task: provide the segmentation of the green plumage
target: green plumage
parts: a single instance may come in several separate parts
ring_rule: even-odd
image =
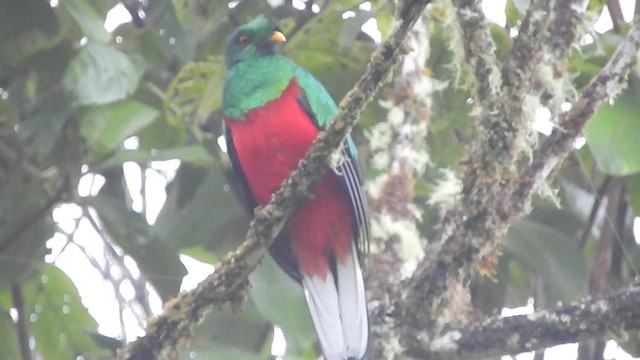
[[[337,109],[332,99],[323,86],[310,74],[302,68],[294,64],[291,60],[279,55],[263,57],[242,61],[231,68],[228,74],[224,85],[223,110],[228,117],[236,119],[242,119],[245,113],[279,97],[285,89],[293,77],[295,77],[306,98],[318,126],[323,127],[327,125],[337,113]]]
[[[274,23],[270,23],[264,16],[260,16],[253,21],[240,28],[230,40],[226,57],[229,70],[224,84],[223,111],[227,117],[235,119],[242,119],[247,112],[261,106],[279,97],[294,76],[303,91],[307,102],[313,116],[313,121],[320,127],[324,127],[330,122],[337,112],[336,105],[325,89],[311,74],[282,55],[260,56],[273,51],[271,43],[268,48],[263,45],[267,38],[264,34],[272,34],[277,28]],[[247,36],[252,42],[244,46],[238,41],[240,36]]]

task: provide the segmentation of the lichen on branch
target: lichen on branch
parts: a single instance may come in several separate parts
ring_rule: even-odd
[[[541,46],[540,39],[522,39],[522,45],[516,46],[520,40],[515,40],[514,51],[522,51],[530,56],[511,55],[519,72],[508,82],[509,67],[502,69],[502,83],[496,86],[495,64],[489,64],[487,51],[493,51],[492,41],[478,2],[465,0],[455,1],[464,40],[474,44],[465,44],[466,57],[475,70],[477,84],[475,98],[483,107],[477,114],[477,134],[456,177],[462,180],[463,188],[451,209],[445,212],[435,243],[420,263],[411,279],[403,284],[402,295],[394,305],[394,311],[390,316],[395,318],[397,329],[406,355],[422,359],[423,351],[447,322],[442,317],[442,310],[449,299],[449,284],[468,283],[479,262],[499,246],[503,233],[528,209],[532,197],[552,171],[570,152],[574,142],[598,107],[606,100],[616,96],[612,90],[624,85],[627,73],[636,60],[640,38],[640,20],[636,17],[631,30],[603,69],[581,93],[570,111],[562,115],[558,128],[531,153],[531,162],[517,162],[522,151],[517,136],[526,132],[529,124],[521,119],[523,102],[516,99],[525,99],[537,62],[545,56],[539,52],[554,51],[554,46]],[[549,19],[539,12],[550,5],[534,0],[523,23],[526,27],[521,36],[549,36],[552,44],[565,44],[569,49],[575,40],[577,21],[568,22],[570,26],[559,31],[545,31]],[[562,18],[562,14],[556,14],[554,19]],[[575,16],[574,11],[565,16]]]
[[[590,299],[561,306],[552,310],[542,310],[530,314],[507,317],[497,316],[470,324],[461,329],[450,330],[432,341],[424,351],[429,359],[472,359],[534,351],[562,343],[574,343],[585,339],[600,338],[610,334],[618,336],[629,330],[640,330],[640,285],[634,284],[602,298]]]

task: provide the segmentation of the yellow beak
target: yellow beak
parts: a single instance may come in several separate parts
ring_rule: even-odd
[[[286,42],[286,37],[279,31],[275,31],[269,39],[270,42],[279,43]]]

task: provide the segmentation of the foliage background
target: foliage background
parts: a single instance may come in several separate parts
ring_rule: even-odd
[[[330,1],[234,1],[154,0],[139,10],[135,1],[127,2],[132,12],[145,11],[144,28],[128,22],[109,32],[104,29],[105,17],[116,4],[113,0],[0,0],[0,330],[0,347],[7,359],[23,359],[20,340],[27,339],[28,352],[43,359],[109,358],[122,339],[131,340],[130,324],[141,323],[154,313],[154,293],[165,302],[177,293],[186,271],[180,253],[213,264],[243,241],[248,224],[246,211],[237,199],[227,161],[218,144],[220,97],[224,75],[221,57],[227,37],[235,27],[262,12],[281,21],[288,38],[285,54],[314,73],[339,100],[361,74],[377,41],[361,29],[372,17],[383,35],[390,30],[394,2]],[[640,129],[637,81],[633,80],[615,104],[603,107],[590,124],[584,145],[574,152],[548,188],[555,194],[535,201],[531,213],[510,229],[494,274],[475,279],[471,291],[475,317],[527,304],[538,309],[591,294],[601,294],[631,281],[640,263],[640,254],[633,229],[640,206]],[[225,308],[208,316],[181,357],[263,359],[270,354],[275,325],[282,330],[287,343],[287,359],[314,359],[315,337],[301,292],[269,259],[252,276],[252,296],[240,314]],[[472,78],[459,56],[448,19],[445,1],[432,5],[428,26],[431,53],[422,74],[448,86],[432,94],[427,118],[429,163],[412,187],[419,238],[425,246],[439,221],[438,206],[427,206],[446,169],[455,169],[472,133],[470,93]],[[593,31],[593,22],[606,9],[603,1],[591,1],[580,48],[574,51],[566,70],[571,76],[563,95],[583,85],[602,67],[628,27],[621,14],[614,11],[601,15],[612,19],[614,27],[603,34]],[[120,319],[120,334],[99,335],[97,322],[84,306],[72,280],[56,266],[66,253],[74,252],[110,284]],[[368,179],[372,182],[382,171],[375,166],[388,148],[371,145],[375,126],[389,117],[386,109],[374,101],[364,114],[355,135]],[[508,47],[527,2],[509,0],[505,6],[506,26],[491,25],[500,56]],[[598,358],[604,350],[603,341],[580,345],[582,358]],[[640,355],[637,334],[620,344],[630,354]],[[379,96],[379,100],[395,99],[399,96],[390,85]],[[548,106],[539,117],[553,117],[560,110]],[[166,202],[162,191],[153,190],[166,183]],[[371,263],[367,271],[376,272],[376,264]]]

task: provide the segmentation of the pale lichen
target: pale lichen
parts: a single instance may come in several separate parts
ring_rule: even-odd
[[[382,351],[383,353],[383,358],[389,360],[396,359],[398,355],[403,353],[405,349],[401,344],[400,338],[393,336],[395,337],[386,338],[384,342],[384,347]]]
[[[443,31],[448,37],[447,46],[452,55],[452,61],[446,67],[452,72],[453,84],[455,88],[461,86],[461,80],[466,81],[462,76],[462,65],[466,64],[465,57],[463,34],[456,17],[456,9],[450,1],[436,1],[432,3],[431,13],[433,18],[441,22]]]
[[[525,95],[522,107],[524,121],[527,125],[522,127],[522,131],[518,131],[514,144],[514,151],[525,156],[527,159],[531,160],[533,149],[537,146],[538,138],[538,133],[531,125],[535,120],[537,111],[540,107],[539,97],[531,95]]]
[[[421,237],[420,233],[416,225],[416,219],[399,219],[385,211],[371,218],[372,233],[381,238],[386,239],[395,239],[394,244],[397,253],[403,261],[403,263],[407,263],[407,269],[411,269],[411,262],[415,263],[419,259],[424,255],[423,248],[425,242]],[[410,272],[403,275],[408,275],[412,273]]]
[[[549,181],[544,181],[541,185],[538,191],[539,196],[552,202],[557,208],[561,208],[561,200],[558,194],[558,189],[552,185]]]
[[[462,189],[462,183],[456,176],[455,171],[448,169],[441,169],[440,172],[445,176],[436,182],[432,188],[432,191],[427,202],[429,206],[438,206],[440,209],[445,210],[452,208]]]
[[[384,186],[388,179],[389,175],[387,173],[383,173],[366,182],[365,188],[368,194],[372,199],[376,199],[380,197]]]
[[[457,351],[458,347],[457,341],[462,337],[461,331],[449,331],[444,335],[440,337],[433,340],[430,344],[431,351],[436,352],[453,352]]]

